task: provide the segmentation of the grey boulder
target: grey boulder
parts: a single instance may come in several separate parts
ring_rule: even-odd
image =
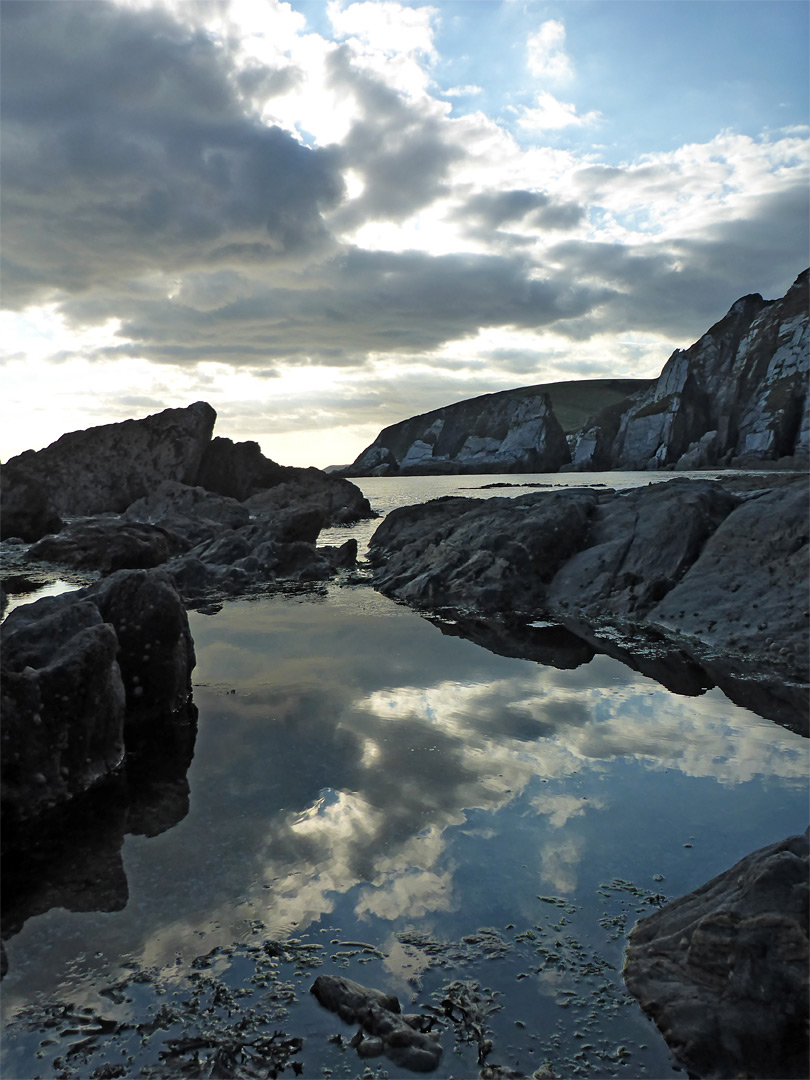
[[[762,848],[698,889],[639,922],[629,937],[624,972],[626,986],[656,1023],[680,1064],[692,1074],[706,1079],[749,1076],[782,1080],[807,1077],[810,1058],[808,1038],[808,871],[808,838],[806,833]]]

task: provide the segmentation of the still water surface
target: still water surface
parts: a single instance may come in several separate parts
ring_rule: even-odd
[[[304,1039],[294,1058],[305,1076],[403,1076],[384,1056],[364,1063],[346,1043],[355,1031],[318,1006],[307,990],[318,973],[342,974],[397,994],[408,1012],[469,992],[490,1007],[484,1025],[493,1045],[486,1061],[527,1074],[549,1062],[559,1076],[664,1077],[677,1074],[663,1040],[622,988],[621,971],[625,935],[640,915],[704,882],[756,848],[806,828],[808,789],[807,741],[727,701],[719,690],[683,698],[604,655],[569,671],[491,654],[359,584],[334,583],[311,590],[227,603],[216,615],[189,614],[197,655],[193,692],[200,716],[188,777],[188,812],[166,831],[124,825],[102,864],[95,860],[84,900],[74,886],[68,903],[31,917],[7,944],[10,970],[3,983],[3,1079],[60,1076],[214,1075],[205,1048],[182,1056],[170,1039],[213,1028],[221,1042],[249,1012],[260,1028]],[[447,493],[508,495],[509,490],[464,491],[481,483],[580,479],[533,477],[373,479],[361,483],[378,510]],[[477,1046],[449,1024],[437,1077],[478,1077]],[[636,474],[611,474],[589,482],[640,482]],[[371,534],[375,523],[323,538]],[[44,1032],[44,1014],[61,1020]]]

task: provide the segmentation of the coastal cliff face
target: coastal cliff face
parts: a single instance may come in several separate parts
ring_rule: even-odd
[[[756,293],[742,298],[688,350],[673,352],[653,386],[633,399],[620,416],[602,412],[585,425],[574,446],[571,468],[579,470],[604,469],[656,469],[664,467],[683,469],[794,457],[805,462],[810,454],[810,432],[808,416],[808,375],[810,371],[810,314],[808,300],[808,271],[803,272],[783,298],[768,302]]]
[[[465,473],[693,469],[793,458],[800,467],[810,459],[810,414],[807,407],[810,372],[810,316],[807,269],[780,300],[764,300],[758,293],[743,297],[689,349],[674,351],[656,381],[598,380],[532,386],[474,398],[404,420],[385,429],[351,466],[339,470],[348,476]],[[589,399],[593,403],[574,420],[576,398]]]
[[[552,409],[548,394],[542,393],[505,391],[461,402],[414,417],[386,428],[346,471],[349,476],[387,475],[426,475],[446,473],[472,474],[522,472],[554,472],[571,459],[565,435]]]

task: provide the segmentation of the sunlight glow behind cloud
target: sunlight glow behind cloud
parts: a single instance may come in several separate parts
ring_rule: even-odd
[[[181,2],[44,2],[3,5],[3,351],[7,381],[0,452],[5,457],[72,429],[207,397],[221,413],[219,434],[257,438],[270,456],[318,466],[353,458],[383,425],[466,396],[557,378],[657,375],[672,348],[687,346],[746,292],[781,295],[808,261],[806,59],[794,46],[808,18],[799,4],[707,0],[707,33],[739,77],[721,101],[721,83],[690,65],[667,65],[667,93],[682,82],[683,104],[676,115],[662,97],[658,139],[632,140],[658,99],[645,62],[629,70],[621,57],[640,25],[629,5],[551,4],[544,22],[510,2],[449,8],[396,2]],[[692,23],[686,6],[664,0],[644,10],[650,48],[673,57]],[[752,56],[750,44],[762,26],[778,36],[784,57]],[[746,127],[740,125],[739,95],[774,105]],[[730,120],[707,135],[697,95]]]

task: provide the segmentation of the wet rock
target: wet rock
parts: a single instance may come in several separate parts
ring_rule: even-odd
[[[200,486],[193,486],[175,481],[163,481],[152,492],[131,504],[122,516],[126,520],[153,524],[186,538],[192,543],[197,543],[214,535],[223,528],[234,529],[246,525],[251,517],[249,511],[235,499],[213,493]]]
[[[625,494],[607,493],[600,497],[591,517],[588,533],[578,550],[573,550],[550,584],[547,596],[548,606],[554,610],[566,610],[587,616],[620,615],[644,616],[656,601],[669,592],[696,560],[706,541],[738,503],[736,499],[712,481],[680,479],[633,490]]]
[[[19,535],[29,540],[37,539],[53,529],[58,516],[93,515],[109,511],[119,512],[166,480],[193,483],[212,432],[217,413],[206,402],[198,402],[185,409],[168,409],[139,420],[130,420],[66,434],[41,451],[27,451],[9,460],[4,468],[2,500],[2,537]]]
[[[126,693],[127,708],[130,722],[137,717],[139,723],[152,719],[169,717],[185,708],[191,696],[191,674],[196,662],[193,644],[185,608],[170,576],[161,570],[151,571],[136,570],[118,572],[83,590],[83,594],[95,604],[105,622],[113,626],[118,642],[118,662]]]
[[[346,1023],[359,1025],[364,1034],[354,1044],[361,1056],[372,1056],[380,1050],[398,1066],[417,1072],[429,1072],[436,1068],[441,1057],[442,1049],[437,1040],[411,1026],[401,1014],[400,1004],[396,996],[362,985],[352,980],[337,976],[319,975],[310,990],[322,1006],[338,1014]]]
[[[94,786],[120,766],[124,756],[125,691],[117,659],[118,641],[114,629],[105,623],[95,603],[71,594],[42,599],[12,611],[0,629],[2,648],[2,753],[0,757],[4,833],[17,822],[25,820]]]
[[[762,652],[772,640],[788,650],[794,672],[804,682],[810,677],[810,654],[807,647],[808,598],[807,572],[810,559],[808,540],[810,532],[810,489],[803,479],[788,485],[750,496],[719,524],[703,545],[682,579],[648,613],[649,620],[666,628],[696,637],[715,647],[726,648],[733,635],[737,651]]]
[[[4,823],[8,826],[29,819],[92,788],[117,771],[124,761],[127,727],[150,721],[164,721],[184,711],[189,702],[194,654],[185,610],[170,578],[159,571],[123,570],[86,589],[43,599],[13,610],[2,626],[2,701],[3,719],[1,767]]]
[[[489,612],[537,612],[543,609],[549,580],[583,542],[599,497],[596,492],[582,489],[575,491],[533,493],[515,498],[474,499],[457,497],[434,500],[425,504],[401,508],[390,513],[370,540],[368,557],[374,572],[374,585],[382,592],[427,608],[449,608]]]
[[[626,985],[655,1021],[680,1063],[693,1075],[706,1078],[740,1076],[783,1078],[806,1077],[810,1050],[808,1042],[808,837],[805,833],[760,849],[700,888],[640,921],[629,937],[624,973]]]

